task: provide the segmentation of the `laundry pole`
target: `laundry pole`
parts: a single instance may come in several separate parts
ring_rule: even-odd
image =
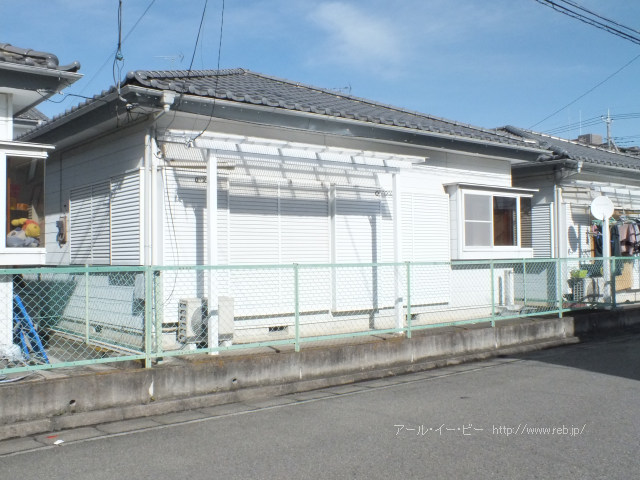
[[[594,199],[591,204],[591,212],[594,217],[602,221],[603,249],[603,259],[604,299],[608,303],[611,299],[612,294],[611,285],[611,246],[610,239],[609,220],[614,212],[614,208],[613,204],[609,198],[605,196],[601,196]]]
[[[208,348],[216,348],[219,346],[219,329],[218,300],[216,281],[216,271],[212,267],[217,265],[217,213],[218,209],[217,200],[217,158],[212,150],[208,149],[204,151],[206,156],[207,166],[207,228],[206,232],[207,238],[208,293],[207,298],[208,305],[207,332]],[[210,352],[211,356],[219,353],[217,352]]]

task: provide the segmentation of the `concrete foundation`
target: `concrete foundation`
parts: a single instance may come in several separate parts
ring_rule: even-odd
[[[413,372],[505,354],[511,354],[577,342],[580,334],[640,323],[640,309],[621,310],[587,312],[564,318],[530,318],[504,321],[492,327],[489,323],[418,331],[409,339],[403,336],[373,336],[319,345],[303,344],[301,351],[265,349],[258,351],[226,351],[217,356],[195,355],[168,359],[146,370],[136,363],[92,366],[87,368],[42,371],[19,382],[0,385],[0,439],[216,405],[264,397],[281,395],[370,379]]]

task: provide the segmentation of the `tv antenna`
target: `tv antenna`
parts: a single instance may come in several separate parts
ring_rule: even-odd
[[[153,57],[155,58],[159,58],[170,63],[170,66],[172,70],[176,63],[181,63],[184,59],[184,54],[180,53],[176,55],[161,55]]]

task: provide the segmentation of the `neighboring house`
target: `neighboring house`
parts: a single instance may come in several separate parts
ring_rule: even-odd
[[[3,232],[0,244],[0,267],[26,265],[41,265],[45,263],[45,242],[47,226],[45,220],[45,160],[54,147],[46,144],[14,140],[18,135],[37,125],[40,114],[34,111],[34,107],[80,78],[77,72],[79,64],[60,66],[56,57],[52,54],[14,47],[8,44],[0,44],[0,171],[5,172],[5,180],[0,182],[0,223]],[[6,275],[0,277],[0,350],[12,341],[12,278]],[[6,236],[15,228],[11,222],[17,219],[28,219],[36,223],[40,233],[29,240],[30,247],[20,243],[20,238],[14,237],[10,243]]]
[[[581,141],[571,141],[508,126],[503,131],[536,143],[549,151],[533,163],[515,165],[513,171],[513,183],[520,187],[534,187],[540,190],[533,197],[533,243],[535,256],[546,258],[550,257],[591,259],[594,255],[593,223],[598,220],[591,216],[590,205],[595,198],[604,195],[611,200],[615,208],[613,218],[621,222],[625,217],[630,221],[640,218],[640,158],[634,154],[608,150],[602,146],[602,137],[595,135],[581,136]],[[640,265],[636,262],[627,262],[626,271],[618,275],[617,290],[640,289]],[[580,268],[580,264],[576,263],[573,267]]]
[[[49,120],[49,119],[46,115],[36,108],[32,108],[14,117],[13,122],[14,138],[17,138]]]
[[[483,129],[241,69],[214,71],[138,71],[129,73],[123,84],[94,97],[22,136],[24,140],[55,144],[47,169],[46,211],[47,263],[53,265],[221,265],[306,263],[325,264],[518,258],[533,257],[530,208],[535,189],[512,186],[512,166],[536,161],[546,151],[533,142],[510,133]],[[164,321],[168,330],[177,320],[179,299],[231,296],[236,299],[236,317],[259,329],[271,324],[262,318],[268,313],[275,325],[291,313],[282,297],[291,281],[276,272],[236,272],[214,282],[201,272],[168,272],[163,272]],[[328,268],[300,286],[318,293],[300,308],[312,318],[311,312],[385,311],[397,320],[399,298],[378,298],[377,283],[398,281],[370,268],[352,276],[332,275]],[[422,295],[415,298],[416,308],[453,305],[470,292],[490,305],[488,276],[473,289],[472,272],[454,271],[447,265],[428,273]],[[64,242],[57,242],[56,221],[69,225]],[[131,295],[135,296],[137,280],[131,279]],[[260,302],[250,300],[260,287]]]

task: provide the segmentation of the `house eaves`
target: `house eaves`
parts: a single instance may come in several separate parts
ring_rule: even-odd
[[[582,144],[578,142],[555,137],[541,133],[526,130],[511,126],[507,126],[503,129],[512,134],[536,141],[539,145],[547,150],[547,154],[538,158],[535,165],[551,165],[562,164],[577,168],[580,164],[580,168],[595,169],[599,171],[640,171],[640,158],[630,154],[610,151],[600,147]],[[532,164],[522,165],[522,168],[531,168]]]
[[[82,75],[76,72],[80,65],[76,61],[69,66],[61,67],[57,66],[57,58],[50,54],[41,54],[49,57],[34,57],[29,55],[9,54],[6,49],[10,47],[14,50],[27,52],[31,51],[0,44],[0,71],[2,78],[0,92],[14,95],[14,115],[18,116],[28,111],[37,105],[80,79]]]
[[[164,92],[173,92],[176,96],[171,110],[233,121],[295,129],[307,132],[394,143],[510,159],[514,161],[533,161],[544,151],[533,144],[507,132],[490,131],[333,92],[258,74],[240,69],[234,70],[182,72],[155,72],[141,71],[129,73],[120,91],[130,105],[121,104],[122,108],[131,108],[132,113],[160,111],[163,106],[161,99]],[[116,102],[112,88],[32,131],[25,138],[42,138],[54,143],[62,138],[54,132],[64,124],[69,128],[79,116],[83,117],[81,124],[87,126],[85,115],[89,108],[96,108],[115,116],[115,111],[94,106],[95,102],[110,103]]]

